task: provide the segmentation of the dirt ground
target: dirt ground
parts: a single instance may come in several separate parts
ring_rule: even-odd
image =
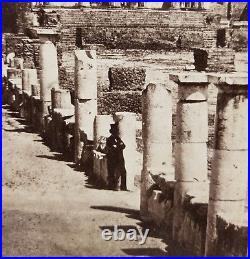
[[[139,217],[139,190],[132,192],[117,192],[106,190],[99,190],[90,185],[84,173],[75,170],[73,163],[65,161],[60,154],[51,152],[38,134],[32,132],[16,114],[3,107],[2,112],[3,127],[2,132],[3,153],[2,178],[3,210],[2,251],[4,256],[103,256],[150,255],[155,256],[170,255],[170,250],[168,246],[153,228],[149,231],[149,237],[144,245],[139,245],[137,241],[126,240],[122,241],[106,241],[102,239],[101,234],[102,230],[116,225],[125,230],[131,228],[143,227]]]

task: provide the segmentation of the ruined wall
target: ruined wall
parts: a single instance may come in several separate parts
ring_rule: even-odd
[[[40,68],[39,59],[39,52],[40,40],[38,39],[24,39],[23,42],[23,52],[24,64],[25,68],[35,68],[39,69]]]
[[[123,10],[79,9],[63,10],[56,10],[60,16],[60,21],[62,25],[62,40],[63,50],[71,50],[75,48],[76,34],[76,28],[82,28],[82,37],[85,43],[98,44],[103,44],[107,47],[112,48],[122,48],[163,49],[171,49],[176,46],[175,42],[180,34],[182,37],[182,45],[184,48],[197,47],[207,47],[207,44],[215,44],[215,38],[209,38],[209,42],[205,41],[207,34],[214,29],[206,23],[206,19],[207,12],[183,11],[165,11],[143,10]]]
[[[143,51],[147,49],[157,50],[178,51],[177,45],[182,49],[199,48],[206,48],[215,47],[216,41],[216,24],[207,24],[206,18],[209,13],[205,12],[172,10],[173,11],[146,10],[102,9],[54,9],[60,17],[60,40],[58,48],[60,64],[59,63],[60,79],[60,83],[63,88],[72,88],[74,81],[74,56],[73,52],[76,48],[77,35],[80,29],[80,35],[83,45],[90,44],[101,45],[108,49],[143,49]],[[107,85],[98,77],[98,86],[100,90],[108,91]],[[175,43],[180,35],[182,40],[179,45]],[[97,54],[104,53],[103,50]],[[101,76],[104,74],[100,72]]]
[[[98,110],[99,114],[112,114],[116,112],[120,112],[124,111],[129,112],[134,112],[140,115],[142,111],[141,96],[141,92],[145,86],[146,73],[145,69],[139,68],[127,67],[114,67],[109,69],[109,79],[110,83],[108,91],[103,92],[99,92],[98,99]]]
[[[39,69],[39,52],[40,40],[38,39],[29,39],[29,37],[23,34],[4,33],[2,36],[2,53],[5,55],[14,52],[16,57],[23,57],[24,61],[24,67],[27,68],[35,68]]]
[[[176,41],[181,34],[181,42],[180,47],[186,49],[197,47],[214,47],[216,43],[216,32],[213,25],[207,25],[206,20],[207,12],[183,11],[136,10],[129,10],[115,9],[111,10],[101,9],[55,9],[60,16],[60,51],[61,55],[60,60],[62,61],[59,68],[60,72],[60,82],[63,88],[71,88],[74,79],[71,67],[74,61],[73,50],[76,50],[76,38],[77,30],[81,29],[82,44],[97,44],[102,45],[107,48],[118,49],[155,49],[153,50],[161,49],[173,51],[176,47]]]
[[[8,54],[12,52],[14,52],[18,58],[23,56],[23,41],[24,39],[28,39],[28,37],[23,34],[19,34],[7,33],[2,35],[3,39],[1,40],[4,42],[3,47],[3,53],[6,54],[6,53]]]
[[[234,26],[230,33],[231,35],[231,40],[230,44],[232,48],[236,51],[247,51],[248,45],[248,23],[244,22],[240,22],[242,23],[242,26]]]

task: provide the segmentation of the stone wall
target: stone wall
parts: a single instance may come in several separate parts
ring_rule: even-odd
[[[210,32],[214,30],[213,26],[206,24],[206,18],[207,12],[185,11],[133,10],[115,10],[93,9],[72,9],[66,10],[62,9],[57,11],[60,16],[60,20],[62,27],[61,33],[63,50],[68,51],[74,49],[76,41],[76,28],[81,28],[81,32],[84,43],[99,44],[103,44],[109,48],[120,48],[165,49],[172,49],[176,47],[176,40],[181,34],[182,38],[181,46],[185,48],[196,47],[207,47],[215,44],[215,37],[207,37]]]
[[[54,9],[60,17],[60,36],[59,49],[61,63],[59,67],[60,73],[60,83],[63,88],[71,88],[74,78],[72,69],[74,62],[74,57],[73,52],[76,48],[77,31],[81,31],[82,44],[86,46],[86,44],[100,45],[108,49],[147,49],[177,51],[181,51],[177,48],[176,40],[181,36],[181,43],[179,44],[182,49],[188,49],[195,47],[214,47],[216,43],[216,34],[215,25],[207,25],[206,20],[207,12],[187,11],[174,10],[170,11],[150,10],[130,10],[114,9],[110,10],[104,9]],[[102,88],[106,86],[99,79],[99,87]],[[103,54],[103,48],[99,53]]]
[[[232,48],[236,51],[247,51],[248,43],[248,22],[238,22],[238,24],[235,24],[232,30],[231,31],[231,42],[230,44]]]
[[[4,41],[3,50],[3,54],[8,54],[12,52],[14,52],[17,58],[18,57],[22,57],[23,55],[23,41],[24,39],[28,39],[28,37],[23,34],[19,34],[7,33],[3,35],[3,40],[1,41]]]
[[[234,72],[235,70],[234,59],[235,61],[235,52],[233,49],[229,48],[204,48],[202,49],[194,49],[194,63],[195,67],[198,71],[217,72]]]
[[[110,83],[108,92],[100,92],[98,96],[98,110],[99,114],[112,114],[116,112],[134,112],[140,115],[142,111],[141,96],[141,92],[145,86],[145,82],[146,74],[145,70],[141,68],[131,67],[113,67],[109,69],[108,75]]]
[[[39,69],[39,52],[40,40],[38,39],[24,39],[23,42],[23,52],[24,64],[25,68],[35,68]]]

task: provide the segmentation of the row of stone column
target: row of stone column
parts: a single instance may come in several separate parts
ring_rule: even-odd
[[[75,116],[74,131],[74,159],[77,164],[82,161],[83,148],[86,147],[93,149],[93,139],[96,143],[100,136],[109,137],[110,123],[117,123],[119,130],[119,136],[125,144],[124,157],[127,174],[127,186],[130,190],[134,188],[134,177],[136,173],[136,117],[134,113],[122,112],[118,112],[114,115],[97,115],[97,71],[96,52],[93,50],[77,50],[75,53],[75,81],[74,112]],[[40,68],[37,74],[37,69],[23,69],[21,63],[22,59],[12,59],[16,62],[10,62],[12,67],[7,70],[8,79],[20,79],[19,85],[22,85],[21,94],[21,99],[18,105],[21,107],[21,116],[34,125],[43,135],[52,148],[59,151],[63,151],[62,144],[64,135],[63,128],[63,116],[66,109],[72,109],[71,99],[69,91],[59,88],[58,74],[57,53],[56,48],[52,42],[48,41],[40,45]],[[17,95],[13,92],[13,103]]]
[[[101,133],[107,135],[106,129],[110,129],[110,121],[106,115],[97,115],[97,69],[96,54],[95,50],[77,50],[75,53],[75,95],[74,99],[75,111],[75,124],[74,141],[75,145],[74,158],[76,164],[80,163],[82,158],[83,148],[89,146],[93,147],[93,141],[98,139]],[[49,107],[52,107],[52,117],[54,108],[67,108],[69,93],[65,90],[59,89],[58,76],[57,55],[55,46],[50,42],[46,42],[40,46],[40,74],[41,92],[40,96],[42,103],[42,115],[43,127],[45,127],[45,119],[49,114]],[[126,148],[124,151],[125,166],[127,171],[127,182],[129,189],[134,189],[134,180],[136,164],[135,156],[136,150],[136,116],[132,113],[124,113],[116,113],[113,117],[113,121],[118,124],[120,138],[124,141]],[[103,124],[107,118],[107,125],[103,129]],[[59,99],[64,104],[62,105],[57,104]],[[56,125],[53,126],[54,131],[57,131]],[[65,91],[65,98],[63,97]],[[54,138],[56,138],[56,132]]]
[[[176,118],[175,169],[175,181],[173,227],[173,238],[178,242],[181,226],[184,220],[184,210],[183,203],[185,195],[191,191],[199,196],[209,191],[208,212],[207,216],[206,255],[216,255],[216,219],[218,215],[226,217],[232,223],[239,223],[243,218],[247,192],[247,149],[248,144],[247,137],[247,109],[248,105],[247,88],[248,84],[246,75],[239,76],[235,75],[208,75],[200,73],[186,74],[170,75],[170,79],[178,83],[178,98]],[[148,211],[148,202],[154,182],[152,178],[163,173],[167,176],[170,172],[172,153],[172,143],[171,138],[172,126],[171,95],[168,90],[150,83],[143,92],[143,141],[144,145],[141,193],[141,216],[143,220],[150,221],[151,217]],[[208,83],[213,83],[219,88],[215,127],[215,142],[211,178],[209,187],[207,164],[208,118]]]
[[[18,76],[20,83],[14,85],[21,85],[20,94],[12,93],[13,101],[17,101],[14,99],[20,96],[18,103],[21,116],[34,125],[43,135],[52,148],[57,150],[62,151],[61,144],[64,134],[63,129],[63,118],[64,111],[57,111],[61,109],[72,109],[70,92],[59,88],[57,52],[55,45],[52,42],[48,41],[41,44],[39,54],[40,66],[39,70],[23,68],[22,59],[18,58],[10,59],[10,67],[4,72],[9,79],[15,80]],[[96,142],[101,135],[108,137],[111,122],[118,123],[119,135],[125,144],[124,157],[127,174],[127,186],[130,190],[134,188],[134,177],[136,173],[136,117],[134,113],[122,112],[118,112],[114,115],[97,115],[97,73],[96,52],[93,50],[77,50],[75,53],[75,85],[74,108],[75,112],[74,135],[74,159],[77,164],[82,160],[83,147],[90,146],[93,150],[93,139]],[[112,116],[112,120],[108,119]],[[105,127],[102,126],[106,123]]]

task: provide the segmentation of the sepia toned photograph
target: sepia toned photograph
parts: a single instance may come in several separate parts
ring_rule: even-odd
[[[248,2],[2,2],[2,241],[2,256],[77,256],[81,257],[100,256],[153,257],[200,256],[248,256]]]

